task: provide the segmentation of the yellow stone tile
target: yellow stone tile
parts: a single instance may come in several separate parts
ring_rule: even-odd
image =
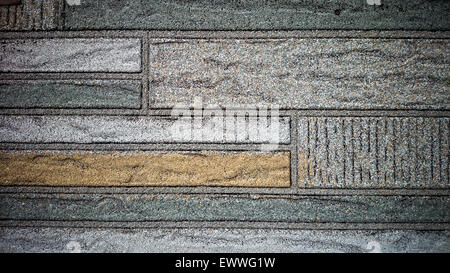
[[[188,153],[101,153],[79,152],[71,153],[53,152],[25,153],[1,152],[0,157],[0,186],[26,185],[33,186],[226,186],[249,187],[290,187],[290,157],[288,152],[272,153],[241,152],[223,153],[216,152]]]

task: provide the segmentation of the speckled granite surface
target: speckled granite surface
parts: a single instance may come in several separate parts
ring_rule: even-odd
[[[286,144],[290,143],[290,117],[279,117],[279,131],[274,132],[275,136],[259,134],[254,138],[249,138],[249,120],[234,118],[223,119],[224,123],[230,127],[226,135],[223,129],[213,127],[209,130],[205,130],[201,138],[194,138],[194,118],[181,120],[176,117],[136,117],[114,116],[4,116],[0,118],[0,141],[16,143],[186,143],[197,143],[201,142],[220,143],[260,143],[267,142],[276,137],[279,138],[280,143]],[[205,117],[200,121],[207,126],[211,120]],[[175,122],[187,130],[177,130],[174,126]]]
[[[192,103],[195,97],[201,96],[205,104],[217,104],[221,105],[248,104],[279,105],[281,108],[314,109],[446,109],[450,106],[448,80],[448,40],[404,39],[268,39],[224,40],[182,40],[168,39],[154,41],[150,46],[150,102],[157,107],[170,107],[177,103]]]
[[[140,81],[125,81],[85,80],[72,80],[48,81],[39,80],[37,81],[0,81],[0,91],[2,98],[0,105],[1,108],[98,108],[114,108],[139,109],[141,106],[141,94],[142,90]]]
[[[262,197],[203,195],[167,194],[118,194],[114,195],[90,194],[60,194],[56,195],[34,194],[20,194],[12,195],[0,194],[0,207],[7,208],[0,211],[0,219],[7,220],[92,221],[117,221],[122,222],[159,221],[249,221],[327,223],[448,223],[450,219],[450,203],[448,197],[436,196],[326,196],[320,197],[312,196],[278,197]]]
[[[449,252],[449,231],[401,231],[397,230],[377,231],[333,231],[241,229],[93,229],[61,228],[0,228],[0,252],[86,252],[90,253],[95,252],[173,252],[177,253],[238,252],[263,253],[268,251],[278,253],[301,252],[349,252],[354,253],[377,252],[390,253]]]
[[[433,1],[411,0],[382,0],[382,6],[369,6],[365,0],[284,0],[274,1],[252,0],[200,0],[192,1],[160,0],[144,1],[134,0],[125,2],[112,0],[97,1],[93,0],[83,0],[81,5],[65,6],[65,29],[154,29],[163,30],[167,29],[182,30],[244,30],[307,29],[370,29],[431,30],[450,29],[447,19],[450,7],[448,1],[443,0]]]
[[[6,40],[0,41],[0,50],[4,53],[0,57],[0,71],[3,72],[140,72],[141,62],[140,56],[141,52],[141,41],[137,39],[45,39],[33,40],[26,39],[22,40]]]
[[[337,1],[284,0],[280,1],[144,1],[82,0],[80,5],[71,5],[61,0],[24,0],[22,5],[0,8],[0,166],[0,215],[0,252],[61,252],[73,250],[73,241],[83,252],[162,251],[244,251],[363,252],[374,250],[389,252],[449,252],[449,118],[448,21],[449,1],[405,1],[383,0],[380,6],[370,6],[363,0]],[[225,124],[235,128],[231,134],[219,126],[205,133],[201,127],[209,124],[231,107],[245,110]],[[269,149],[260,143],[270,143],[274,136],[251,123],[258,115],[264,125],[280,115],[279,142]],[[111,154],[135,154],[135,158],[104,157],[75,158],[74,154]],[[134,181],[133,187],[111,185],[108,181]],[[178,160],[169,161],[149,155],[169,154]],[[233,154],[242,156],[215,158],[210,154]],[[44,156],[43,152],[60,154],[57,160]],[[174,124],[186,126],[187,131],[174,131]],[[182,111],[172,116],[172,106],[177,104]],[[185,152],[197,155],[195,162],[184,156]],[[282,185],[277,182],[282,169]],[[125,173],[121,180],[111,179]]]

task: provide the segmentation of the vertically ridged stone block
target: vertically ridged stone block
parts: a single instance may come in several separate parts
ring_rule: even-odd
[[[299,182],[301,187],[317,188],[449,188],[450,184],[449,175],[449,139],[450,135],[448,118],[430,118],[346,117],[300,117],[298,127],[298,142]]]
[[[40,30],[51,30],[62,29],[63,25],[63,20],[62,16],[64,7],[64,0],[21,0],[21,4],[19,5],[0,6],[0,31],[17,31]]]

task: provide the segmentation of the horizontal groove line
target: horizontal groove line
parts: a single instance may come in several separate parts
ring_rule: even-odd
[[[0,80],[21,82],[29,80],[49,81],[56,80],[141,80],[147,76],[142,72],[0,72]]]
[[[68,186],[66,187],[24,186],[0,186],[0,194],[9,194],[13,195],[28,194],[40,194],[44,195],[49,194],[121,194],[125,195],[144,194],[163,194],[167,195],[178,194],[201,195],[235,196],[240,197],[246,197],[256,195],[264,197],[279,198],[285,198],[290,196],[299,197],[316,196],[320,197],[353,196],[404,196],[425,197],[429,196],[442,197],[450,196],[450,189],[432,189],[428,188],[420,189],[378,189],[374,188],[362,189],[353,189],[349,188],[345,189],[328,189],[284,188],[257,187],[253,188],[245,187],[220,187],[216,186],[190,187],[175,186],[171,187],[79,187]]]
[[[364,109],[353,110],[343,109],[339,110],[333,109],[329,110],[317,109],[301,110],[285,108],[286,109],[280,109],[280,117],[289,117],[290,113],[299,115],[301,117],[400,117],[437,117],[450,117],[450,110],[444,109],[438,110],[430,109],[414,109],[406,110],[402,109],[380,110],[372,109],[362,110]],[[111,115],[134,114],[141,116],[160,116],[162,117],[171,116],[171,108],[154,108],[150,107],[145,112],[140,109],[114,108],[93,108],[89,109],[85,108],[6,108],[0,108],[0,115],[35,115],[40,116],[47,115],[51,116],[56,115],[67,116],[80,115],[86,116],[95,115],[102,115],[109,116]],[[232,108],[235,110],[245,110],[245,108]]]
[[[89,221],[51,221],[29,220],[25,221],[17,220],[0,220],[0,227],[50,227],[73,228],[164,228],[204,228],[208,227],[213,228],[272,229],[312,229],[317,230],[321,229],[326,230],[358,230],[391,229],[418,230],[446,230],[450,229],[450,224],[446,223],[313,223],[273,222],[259,222],[227,221],[180,221],[176,222],[164,221],[131,222]]]
[[[0,39],[31,39],[86,38],[145,38],[146,36],[151,39],[161,38],[176,39],[296,39],[309,39],[347,38],[364,39],[450,39],[450,30],[430,31],[398,30],[319,30],[265,30],[261,31],[245,30],[240,30],[236,31],[232,30],[203,30],[199,31],[193,30],[184,30],[182,31],[168,30],[70,30],[65,31],[52,31],[48,32],[18,31],[14,32],[10,31],[0,33]]]

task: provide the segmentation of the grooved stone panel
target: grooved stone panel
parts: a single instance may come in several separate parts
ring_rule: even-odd
[[[148,116],[131,117],[121,116],[0,116],[0,142],[23,143],[152,143],[172,142],[177,143],[272,143],[274,139],[279,139],[282,144],[290,143],[290,121],[288,117],[279,117],[279,130],[272,130],[270,124],[266,127],[268,131],[260,130],[255,138],[250,138],[249,133],[251,127],[248,120],[236,117],[223,119],[225,128],[230,128],[225,130],[206,117],[200,121],[206,129],[199,131],[195,125],[194,118],[179,117],[175,118],[168,117]]]
[[[335,223],[381,223],[385,222],[396,223],[448,223],[450,219],[450,203],[449,197],[397,196],[300,196],[296,198],[256,197],[197,195],[173,195],[121,194],[117,195],[107,194],[60,194],[56,195],[36,194],[0,194],[0,220],[101,221],[245,221]]]
[[[448,81],[448,40],[406,39],[325,39],[251,39],[247,40],[153,39],[150,46],[150,106],[169,107],[176,103],[192,103],[195,97],[201,97],[205,103],[224,105],[249,104],[278,105],[282,108],[317,109],[449,109],[450,103]]]
[[[170,154],[153,154],[145,153],[123,154],[61,153],[0,153],[0,186],[22,185],[33,186],[234,186],[257,187],[290,187],[289,153],[262,154],[252,153],[232,153],[204,152],[199,154],[186,153]]]
[[[405,29],[432,30],[449,29],[448,16],[450,9],[449,1],[444,0],[427,1],[423,0],[382,0],[382,6],[369,6],[366,0],[279,0],[275,1],[257,0],[199,0],[193,1],[159,0],[144,1],[136,0],[125,1],[109,0],[83,0],[80,5],[66,5],[65,14],[65,28],[70,30],[93,29],[146,29],[169,30],[263,30],[322,29],[373,30]]]
[[[118,39],[100,38],[96,39],[74,38],[72,39],[54,38],[52,39],[42,39],[4,40],[0,40],[0,51],[3,53],[0,56],[0,72],[141,72],[141,39]]]
[[[449,173],[449,118],[425,118],[349,117],[300,117],[298,125],[298,140],[299,182],[301,187],[340,188],[449,188],[450,184]]]
[[[19,5],[0,6],[0,31],[11,31],[34,30],[50,30],[61,29],[63,24],[62,13],[65,0],[21,0],[21,4]]]
[[[119,81],[113,80],[109,81],[99,80],[65,80],[49,81],[40,80],[36,81],[0,81],[0,108],[118,108],[139,109],[141,106],[141,82],[137,81]]]
[[[263,253],[268,251],[277,253],[306,252],[338,252],[361,253],[376,251],[371,244],[375,242],[380,245],[379,252],[388,253],[419,253],[450,252],[450,231],[372,230],[363,231],[359,230],[336,231],[324,230],[230,229],[212,229],[208,228],[194,229],[160,229],[116,229],[72,228],[0,228],[0,252],[14,253],[19,252],[69,252],[73,251],[69,243],[74,241],[78,242],[82,253],[116,252],[157,253],[224,253],[237,252]]]

